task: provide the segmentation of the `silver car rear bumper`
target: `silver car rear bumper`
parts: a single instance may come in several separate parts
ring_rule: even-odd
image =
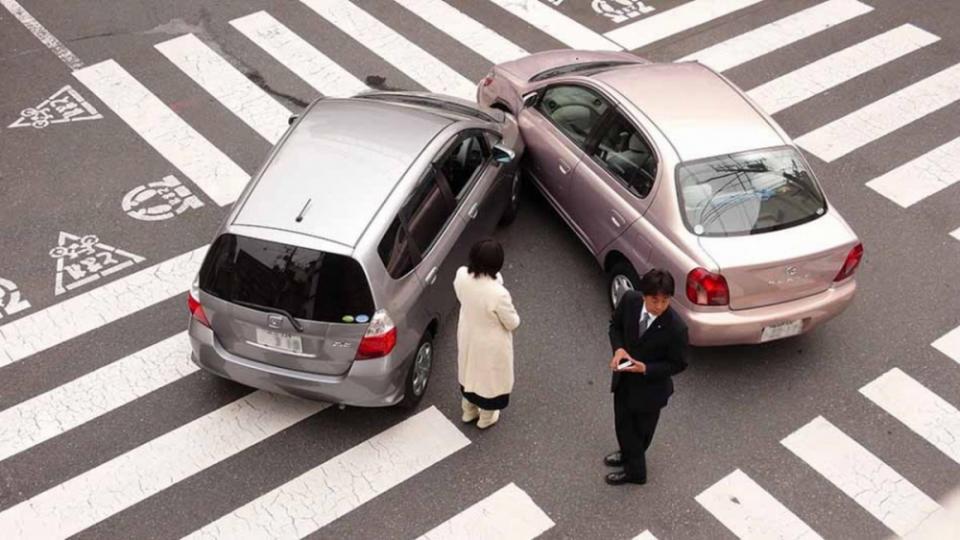
[[[191,359],[199,367],[218,376],[252,387],[287,395],[360,407],[381,407],[394,405],[403,398],[405,377],[408,363],[394,354],[381,358],[354,362],[345,375],[324,375],[292,370],[266,364],[235,355],[224,349],[219,343],[211,329],[191,319],[189,329],[192,350]]]

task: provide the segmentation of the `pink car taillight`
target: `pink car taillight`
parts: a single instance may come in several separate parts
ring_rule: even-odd
[[[848,254],[844,263],[834,280],[835,283],[846,279],[852,276],[855,271],[858,267],[862,259],[864,251],[862,244],[857,244]]]
[[[687,297],[692,303],[699,305],[727,305],[729,302],[729,289],[726,280],[722,275],[711,272],[703,268],[696,268],[687,275],[686,291]]]

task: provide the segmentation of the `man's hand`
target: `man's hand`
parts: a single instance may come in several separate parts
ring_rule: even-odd
[[[628,367],[618,371],[622,372],[637,373],[641,374],[646,372],[646,366],[643,362],[632,360],[633,364]]]
[[[617,370],[617,366],[625,359],[633,360],[633,358],[627,353],[625,349],[619,347],[615,352],[610,363],[610,369],[614,371],[624,371],[622,370]]]

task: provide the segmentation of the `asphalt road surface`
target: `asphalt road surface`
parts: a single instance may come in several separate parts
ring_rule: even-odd
[[[645,532],[657,538],[880,538],[915,531],[960,484],[960,287],[960,63],[960,7],[952,0],[671,0],[596,2],[581,0],[398,0],[68,2],[0,0],[0,144],[0,530],[3,537],[175,538],[199,531],[228,539],[249,535],[324,538],[461,538],[487,531],[491,537],[632,538]],[[418,412],[332,407],[271,396],[201,373],[187,360],[185,294],[207,243],[232,200],[220,187],[243,184],[259,166],[292,111],[351,79],[373,88],[426,89],[456,93],[484,76],[493,56],[568,47],[622,47],[659,62],[698,57],[756,96],[804,148],[830,199],[865,242],[857,300],[842,316],[810,334],[759,346],[695,349],[653,441],[647,486],[605,486],[601,458],[615,447],[609,385],[606,280],[584,247],[539,196],[528,189],[517,223],[499,233],[507,251],[506,281],[524,322],[516,335],[516,390],[498,426],[484,432],[459,423],[454,324],[442,328],[432,382]]]

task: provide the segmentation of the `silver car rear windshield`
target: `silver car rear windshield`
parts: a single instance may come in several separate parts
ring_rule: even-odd
[[[231,234],[223,234],[215,241],[201,267],[199,285],[202,291],[226,301],[251,307],[258,306],[266,311],[282,310],[295,318],[323,322],[347,322],[349,316],[354,320],[360,315],[371,317],[375,308],[367,279],[359,263],[350,257],[274,242]]]
[[[826,212],[827,204],[822,192],[798,152],[789,146],[715,157],[679,165],[677,169],[678,194],[686,227],[697,236],[732,236],[756,234],[793,227],[817,218]]]

